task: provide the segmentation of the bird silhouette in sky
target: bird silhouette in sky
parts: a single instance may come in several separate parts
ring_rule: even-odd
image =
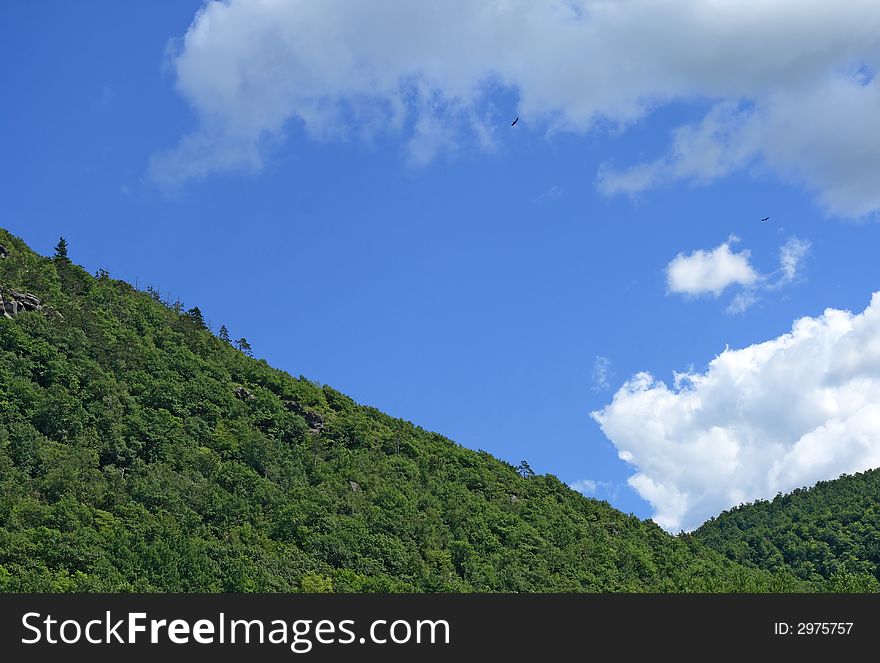
[[[515,120],[511,123],[511,127],[512,126],[516,125],[519,119],[518,115]]]
[[[771,217],[768,216],[763,218],[761,220],[762,224],[763,223],[768,221]]]

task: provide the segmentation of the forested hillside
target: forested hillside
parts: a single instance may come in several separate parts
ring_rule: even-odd
[[[760,501],[727,511],[706,523],[693,534],[696,539],[737,562],[774,572],[785,571],[818,585],[824,584],[841,591],[880,591],[880,469],[819,483],[811,489],[801,489],[786,495],[780,495],[771,501]]]
[[[657,527],[574,492],[553,476],[539,476],[357,403],[332,388],[286,374],[248,356],[248,346],[207,330],[199,309],[167,304],[154,291],[142,292],[102,272],[93,277],[70,261],[62,244],[54,258],[38,257],[21,241],[1,230],[0,289],[4,300],[0,326],[0,591],[447,591],[766,591],[822,589],[822,572],[804,574],[798,565],[739,564],[704,546],[702,540],[730,553],[711,536],[672,537]],[[810,581],[796,580],[787,569]]]

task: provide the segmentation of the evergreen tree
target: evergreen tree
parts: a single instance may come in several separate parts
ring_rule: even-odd
[[[187,311],[187,315],[192,321],[197,328],[202,329],[207,329],[207,326],[200,308],[196,306],[192,308]]]
[[[219,339],[227,343],[231,343],[230,335],[226,326],[225,325],[221,325],[218,335]]]
[[[236,347],[247,356],[252,356],[252,348],[246,339],[247,338],[242,337],[235,342]]]
[[[54,252],[55,250],[54,257],[57,262],[62,262],[66,263],[70,262],[68,255],[68,246],[66,241],[62,235],[59,240],[55,247]]]
[[[535,473],[526,460],[522,460],[520,464],[516,468],[519,475],[524,478],[531,478],[537,475]]]

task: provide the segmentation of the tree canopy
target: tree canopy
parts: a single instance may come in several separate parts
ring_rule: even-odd
[[[811,489],[799,489],[787,495],[779,495],[771,501],[760,501],[727,511],[707,522],[694,533],[694,538],[740,564],[775,572],[782,571],[835,591],[880,591],[880,470],[872,470],[819,483]]]
[[[518,466],[458,445],[443,436],[360,405],[334,389],[278,370],[210,333],[199,309],[162,301],[155,288],[143,292],[120,280],[92,277],[82,268],[38,256],[17,238],[0,229],[0,241],[10,253],[0,264],[0,285],[33,293],[59,314],[31,311],[0,319],[0,591],[200,591],[471,592],[806,591],[823,588],[823,575],[731,557],[730,552],[704,536],[673,537],[654,525],[571,490],[554,476],[535,474],[525,461]]]

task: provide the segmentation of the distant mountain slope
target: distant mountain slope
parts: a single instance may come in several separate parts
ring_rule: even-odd
[[[693,538],[738,562],[773,572],[786,571],[820,586],[842,591],[880,591],[880,469],[819,483],[811,489],[799,489],[790,494],[777,496],[773,501],[761,501],[732,509],[707,522],[693,534]]]
[[[752,591],[811,590],[811,584],[732,562],[694,539],[669,536],[658,527],[573,492],[553,476],[533,476],[487,454],[464,449],[445,438],[356,403],[331,388],[288,375],[250,357],[206,329],[198,309],[184,310],[103,274],[94,278],[62,256],[51,260],[32,253],[23,242],[0,229],[0,288],[5,302],[0,317],[0,591]]]

